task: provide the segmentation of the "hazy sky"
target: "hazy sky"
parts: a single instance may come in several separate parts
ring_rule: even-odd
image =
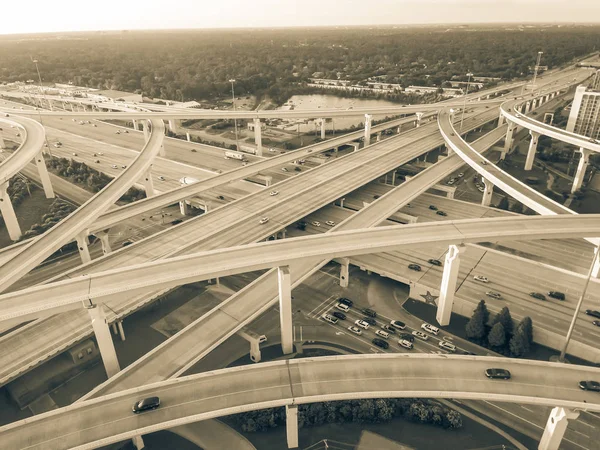
[[[0,34],[64,31],[138,29],[206,28],[297,26],[398,24],[496,22],[600,22],[600,0],[171,0],[5,0],[0,8],[2,19]]]

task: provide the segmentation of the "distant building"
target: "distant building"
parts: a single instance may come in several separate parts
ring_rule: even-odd
[[[254,131],[255,129],[255,123],[254,121],[250,121],[247,123],[247,127],[249,131]],[[260,126],[262,130],[266,129],[267,124],[262,121],[260,121]]]
[[[142,102],[142,95],[123,91],[111,90],[99,90],[92,92],[88,93],[88,97],[97,97],[100,99],[104,99],[111,102],[119,101],[132,102]]]
[[[462,81],[450,81],[452,88],[461,88],[466,87],[467,83],[468,82]],[[485,83],[481,82],[474,82],[472,81],[468,83],[470,88],[470,89],[476,86],[480,89],[482,89]]]
[[[595,75],[591,82],[590,87],[591,90],[600,91],[600,69],[598,70],[597,70]]]
[[[566,130],[581,135],[596,139],[600,139],[600,90],[591,90],[583,86],[578,86],[574,97],[567,125]],[[598,83],[598,73],[594,82]]]

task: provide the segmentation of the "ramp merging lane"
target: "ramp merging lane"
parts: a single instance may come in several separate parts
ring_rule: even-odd
[[[16,151],[2,161],[0,165],[0,185],[6,183],[25,166],[31,162],[41,151],[43,147],[45,138],[45,131],[42,125],[38,121],[23,117],[16,117],[13,119],[1,117],[0,122],[6,124],[15,126],[22,130],[22,143]]]
[[[214,371],[153,384],[79,403],[26,419],[0,428],[0,449],[75,449],[79,450],[95,448],[136,436],[212,418],[271,407],[348,399],[415,397],[489,400],[532,405],[559,406],[572,409],[600,412],[600,398],[597,393],[582,391],[578,386],[579,381],[599,378],[600,369],[573,365],[506,358],[416,354],[376,354],[312,358],[274,362]],[[140,414],[132,414],[131,407],[137,400],[156,395],[162,400],[158,409]],[[503,367],[511,372],[512,380],[489,380],[483,372],[490,367]]]

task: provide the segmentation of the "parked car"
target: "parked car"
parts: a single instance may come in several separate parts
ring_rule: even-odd
[[[493,379],[502,379],[507,380],[511,378],[511,374],[508,370],[500,368],[490,368],[485,370],[485,374],[488,378]]]
[[[138,401],[133,405],[132,409],[133,413],[137,414],[149,410],[154,410],[160,406],[160,401],[159,397],[150,397],[142,400]]]
[[[361,312],[365,315],[373,318],[377,317],[377,315],[376,311],[373,310],[368,308],[364,308],[366,309],[362,309]]]
[[[349,310],[349,306],[347,304],[343,303],[339,302],[341,303],[336,304],[336,308],[344,312],[347,312]]]
[[[457,176],[460,178],[464,177],[464,173],[461,172],[461,174],[460,172]]]
[[[338,299],[339,304],[340,303],[342,303],[348,306],[348,307],[352,307],[353,305],[353,301],[347,298],[343,297],[342,297]]]
[[[588,380],[586,381],[580,381],[578,386],[582,389],[587,391],[600,392],[600,382]]]
[[[370,325],[375,326],[377,323],[375,319],[371,317],[363,317],[361,320],[369,324]]]
[[[346,319],[346,315],[343,313],[339,311],[334,311],[332,314],[332,315],[340,320],[344,320]]]
[[[356,325],[366,330],[367,329],[368,329],[370,325],[365,321],[360,319],[355,321],[355,325]]]
[[[557,291],[550,291],[546,294],[550,297],[563,301],[567,298],[566,297],[564,293]]]
[[[536,292],[530,292],[529,295],[534,298],[541,300],[546,300],[546,298],[543,294]]]
[[[389,347],[389,343],[382,339],[378,338],[374,338],[372,341],[373,344],[379,347],[384,349],[388,349]]]
[[[421,271],[421,266],[417,264],[410,264],[409,263],[408,268],[415,271]]]
[[[335,324],[339,321],[338,320],[337,318],[332,316],[328,314],[323,314],[322,317],[324,320],[332,324]]]
[[[436,259],[429,259],[428,262],[429,263],[435,266],[442,266],[442,262]]]

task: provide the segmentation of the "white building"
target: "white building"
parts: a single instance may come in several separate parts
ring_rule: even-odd
[[[567,125],[566,130],[572,132],[595,139],[600,139],[600,90],[591,90],[583,86],[578,86],[574,97]],[[598,74],[594,81],[598,83]]]

